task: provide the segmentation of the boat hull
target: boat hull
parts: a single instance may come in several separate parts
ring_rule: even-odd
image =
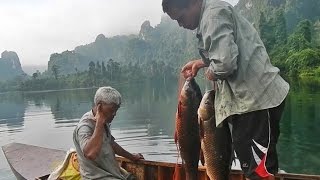
[[[35,146],[17,143],[14,143],[3,146],[2,149],[10,167],[18,180],[31,179],[35,179],[35,177],[44,176],[53,171],[55,167],[61,163],[64,159],[66,155],[65,151]]]
[[[53,171],[55,167],[62,163],[66,155],[66,152],[61,150],[52,149],[35,146],[17,143],[13,143],[2,147],[4,153],[10,167],[18,180],[33,179],[38,179],[45,180],[49,175],[49,173]],[[145,160],[137,162],[133,162],[129,160],[122,157],[117,157],[118,162],[123,168],[132,173],[136,176],[138,180],[165,180],[172,179],[174,171],[176,164],[174,163],[161,162],[151,161]],[[320,175],[293,174],[287,173],[277,174],[276,177],[277,180],[320,180]],[[230,174],[230,180],[245,180],[242,172],[238,170],[232,170]],[[206,174],[206,169],[203,165],[198,168],[199,171],[198,176],[198,180],[209,180],[209,178]]]

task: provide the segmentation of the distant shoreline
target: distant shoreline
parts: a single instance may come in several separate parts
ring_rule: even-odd
[[[5,94],[17,92],[22,92],[27,94],[38,93],[51,92],[66,91],[79,90],[92,89],[99,88],[97,87],[86,87],[84,88],[73,88],[61,89],[49,90],[45,90],[29,91],[12,91],[4,92],[0,92],[0,94]]]

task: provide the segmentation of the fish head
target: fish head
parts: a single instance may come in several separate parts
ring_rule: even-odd
[[[181,90],[180,95],[180,99],[179,99],[182,104],[184,105],[188,103],[188,100],[189,102],[191,98],[194,93],[194,89],[193,89],[191,84],[190,81],[191,80],[186,80]]]
[[[181,95],[182,95],[188,98],[192,97],[195,98],[200,99],[199,101],[199,103],[202,97],[201,92],[199,85],[196,82],[194,78],[187,78],[183,86],[181,91]]]
[[[215,115],[214,105],[215,91],[213,90],[209,91],[207,91],[203,96],[202,101],[201,99],[200,105],[198,109],[198,116],[200,120],[205,121],[209,120],[209,119]]]

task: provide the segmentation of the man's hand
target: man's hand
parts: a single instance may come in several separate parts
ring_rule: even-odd
[[[94,131],[92,135],[87,141],[84,147],[83,152],[85,157],[91,160],[95,160],[98,156],[98,155],[101,151],[103,139],[103,135],[105,132],[104,126],[106,121],[106,119],[102,110],[101,104],[98,104],[95,108],[95,112],[94,121],[96,121],[96,125]]]
[[[99,103],[96,108],[96,113],[94,117],[97,123],[97,124],[101,125],[105,126],[104,125],[106,122],[106,118],[103,113],[102,110],[102,105],[103,104]]]
[[[205,64],[201,59],[197,59],[199,60],[195,60],[191,61],[184,65],[184,66],[181,71],[181,72],[183,75],[185,79],[192,77],[195,77],[197,74],[199,70],[200,69],[207,66]]]
[[[208,68],[205,73],[205,75],[209,81],[210,80],[213,81],[214,79],[214,73],[212,72],[213,71]]]
[[[131,160],[134,161],[138,161],[139,160],[144,159],[143,155],[140,153],[136,154],[131,154],[133,155]]]

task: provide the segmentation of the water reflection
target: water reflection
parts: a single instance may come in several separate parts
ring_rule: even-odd
[[[0,107],[1,111],[0,116],[0,132],[5,131],[9,133],[17,132],[22,131],[22,127],[24,126],[24,119],[25,109],[27,105],[24,103],[24,99],[22,95],[20,94],[10,93],[6,93],[8,94],[2,95],[0,97]]]
[[[309,86],[305,86],[302,82],[295,84],[291,84],[292,89],[287,100],[284,116],[281,122],[281,132],[280,141],[278,147],[280,154],[280,164],[282,168],[290,172],[316,173],[320,174],[318,167],[320,167],[320,142],[319,140],[320,134],[319,130],[320,126],[319,121],[320,123],[320,92],[316,88]]]
[[[26,99],[30,102],[34,102],[34,104],[39,106],[43,105],[51,108],[52,113],[56,124],[61,124],[68,123],[64,120],[80,119],[79,115],[87,111],[89,106],[90,108],[92,104],[92,97],[94,93],[94,89],[83,89],[81,90],[71,90],[61,91],[41,92],[37,92],[25,93]],[[72,122],[71,120],[67,122]]]
[[[126,91],[121,88],[118,90],[123,94],[124,103],[123,108],[120,108],[119,112],[116,117],[116,118],[112,124],[112,127],[133,127],[141,125],[145,126],[147,130],[148,136],[152,136],[160,134],[173,134],[174,126],[174,114],[176,107],[177,102],[175,98],[172,98],[176,96],[176,87],[171,84],[166,86],[152,82],[147,82],[145,83],[137,84],[137,86],[125,87]]]

